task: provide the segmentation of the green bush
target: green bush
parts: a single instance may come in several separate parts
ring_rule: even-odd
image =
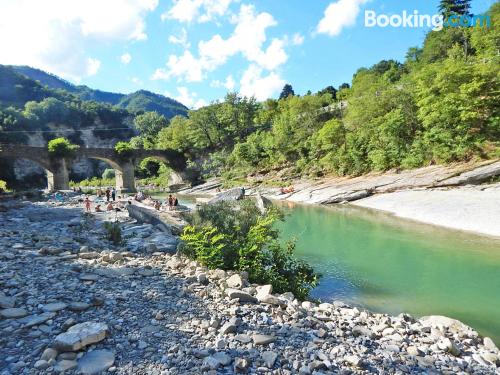
[[[78,182],[72,181],[70,181],[70,187],[107,187],[115,185],[115,181],[114,177],[109,179],[100,179],[96,177],[92,177],[91,179],[85,179]]]
[[[106,222],[105,221],[104,226],[106,233],[106,238],[114,244],[117,245],[121,244],[122,242],[121,228],[118,222]]]
[[[105,180],[111,180],[115,178],[115,170],[113,169],[105,169],[102,175],[102,179]]]
[[[0,193],[7,191],[7,183],[5,181],[1,180],[0,181]]]
[[[188,218],[190,225],[185,228],[181,237],[183,242],[180,251],[189,257],[197,260],[209,268],[216,268],[248,272],[250,282],[262,284],[272,284],[275,291],[281,293],[290,291],[299,299],[307,298],[310,290],[316,286],[320,276],[316,274],[310,265],[294,257],[293,253],[295,246],[293,242],[283,244],[278,240],[279,232],[275,226],[276,221],[283,219],[283,213],[276,208],[271,208],[262,216],[252,200],[245,200],[236,202],[221,202],[211,205],[204,205]]]
[[[121,159],[126,160],[130,159],[133,155],[134,149],[131,145],[130,143],[121,141],[117,142],[114,148],[114,149],[116,153]]]
[[[61,137],[52,140],[48,142],[48,151],[51,156],[56,157],[70,157],[74,156],[76,150],[78,150],[79,146],[73,144],[66,138]]]

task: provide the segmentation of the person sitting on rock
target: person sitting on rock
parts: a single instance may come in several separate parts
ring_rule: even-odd
[[[107,211],[112,211],[114,208],[112,202],[109,202],[107,206]]]
[[[101,210],[101,206],[99,203],[97,206],[96,204],[95,211],[96,212],[103,212],[102,208]]]

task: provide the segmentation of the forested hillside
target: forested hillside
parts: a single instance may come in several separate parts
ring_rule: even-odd
[[[56,76],[38,69],[25,66],[13,66],[12,68],[17,72],[33,80],[38,81],[44,86],[54,89],[62,89],[73,94],[79,98],[86,101],[94,101],[114,105],[127,110],[133,113],[151,111],[157,112],[169,119],[177,115],[185,115],[187,112],[187,107],[175,100],[167,97],[144,90],[140,90],[128,95],[92,89],[86,86],[80,85],[75,85]]]
[[[291,85],[286,86],[279,100],[270,99],[262,103],[230,93],[223,102],[217,102],[195,111],[190,111],[187,118],[177,117],[158,133],[154,147],[173,148],[190,154],[193,161],[199,161],[204,154],[204,171],[207,175],[220,173],[229,179],[286,168],[290,175],[320,176],[325,174],[357,175],[371,171],[398,168],[411,168],[434,164],[500,156],[500,100],[498,88],[500,69],[500,37],[497,26],[500,21],[500,3],[490,9],[491,27],[450,28],[428,32],[422,47],[409,48],[405,61],[382,61],[369,68],[360,68],[354,76],[351,85],[344,84],[338,90],[328,87],[315,94],[294,95]]]
[[[97,138],[117,138],[126,139],[132,137],[136,132],[132,125],[133,118],[130,112],[117,107],[92,101],[83,101],[73,94],[63,89],[52,89],[22,75],[10,67],[0,66],[0,142],[27,142],[28,134],[40,130],[42,135],[47,141],[55,136],[47,130],[54,126],[76,131],[68,133],[68,137],[75,143],[81,144],[81,130],[88,128]],[[112,132],[107,129],[120,129]]]

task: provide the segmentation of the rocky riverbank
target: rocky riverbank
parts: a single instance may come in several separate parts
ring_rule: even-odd
[[[500,237],[500,205],[493,203],[500,202],[500,182],[493,182],[500,174],[500,161],[495,160],[478,163],[462,164],[443,166],[433,166],[399,172],[375,173],[353,178],[344,177],[313,180],[300,180],[274,176],[253,176],[249,180],[247,192],[252,195],[256,190],[272,199],[287,200],[294,202],[318,204],[329,204],[348,203],[389,212],[397,216],[422,222],[454,229],[470,231],[491,236]],[[221,185],[220,181],[216,179],[184,191],[188,194],[216,194]],[[295,191],[281,195],[280,188],[266,186],[269,180],[286,182]]]
[[[214,374],[219,373],[302,374],[433,373],[456,374],[464,373],[496,374],[500,363],[499,351],[494,343],[456,320],[437,316],[417,319],[405,314],[396,317],[368,312],[337,302],[317,304],[297,301],[291,294],[274,295],[270,286],[250,285],[244,275],[206,269],[194,262],[172,253],[177,242],[176,237],[149,224],[140,224],[129,218],[127,212],[84,216],[81,202],[75,198],[62,203],[34,203],[13,201],[4,205],[0,217],[0,354],[0,374],[99,373],[105,371],[118,374]],[[104,239],[103,220],[121,221],[124,244],[116,247]]]

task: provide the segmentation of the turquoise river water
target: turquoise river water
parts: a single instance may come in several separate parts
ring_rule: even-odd
[[[280,224],[283,239],[294,238],[297,242],[296,255],[308,262],[323,276],[318,287],[312,292],[312,296],[323,301],[340,300],[374,311],[395,314],[406,312],[416,316],[431,315],[444,315],[458,319],[473,327],[483,334],[492,337],[496,343],[500,344],[500,239],[488,238],[468,233],[443,229],[398,218],[380,212],[348,206],[323,207],[314,205],[303,205],[288,203],[279,203],[287,213],[285,221]],[[180,197],[181,202],[190,203],[190,199]]]

